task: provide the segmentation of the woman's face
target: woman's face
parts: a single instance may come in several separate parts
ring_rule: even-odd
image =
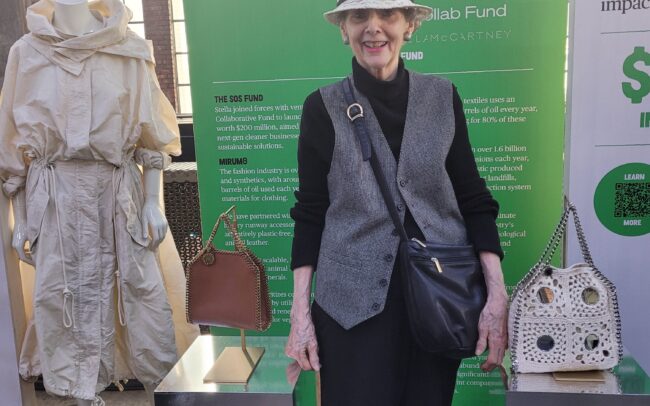
[[[391,80],[396,76],[400,52],[406,34],[412,34],[415,23],[407,21],[403,12],[399,9],[360,9],[348,11],[340,26],[343,39],[348,38],[352,50],[359,64],[375,77],[381,80]]]

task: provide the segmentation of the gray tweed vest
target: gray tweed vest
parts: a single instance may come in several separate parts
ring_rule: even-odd
[[[381,312],[384,308],[389,284],[398,249],[399,240],[369,162],[363,162],[359,143],[347,115],[341,81],[319,90],[335,129],[335,143],[328,181],[330,204],[326,214],[316,274],[315,301],[344,328],[348,329]],[[356,92],[357,100],[364,106],[369,135],[374,149],[388,179],[389,187],[403,222],[405,206],[409,209],[427,241],[451,244],[467,244],[465,227],[445,165],[445,161],[455,133],[455,122],[451,83],[445,79],[409,72],[410,80],[407,112],[399,163],[397,164],[368,101],[360,92]]]

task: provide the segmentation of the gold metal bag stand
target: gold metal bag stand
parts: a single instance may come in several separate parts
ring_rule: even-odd
[[[203,379],[203,383],[232,384],[247,384],[265,351],[264,347],[247,347],[246,342],[245,331],[240,329],[241,347],[226,347],[221,353],[210,370]]]

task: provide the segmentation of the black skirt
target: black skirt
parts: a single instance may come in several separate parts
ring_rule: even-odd
[[[421,350],[413,340],[410,332],[399,273],[396,266],[393,273],[384,310],[379,314],[348,330],[344,329],[315,302],[312,306],[312,315],[319,346],[319,356],[321,364],[321,393],[323,406],[451,406],[460,361],[435,356]]]

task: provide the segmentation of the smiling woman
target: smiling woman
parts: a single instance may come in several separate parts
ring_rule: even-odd
[[[339,0],[335,9],[324,14],[327,20],[337,26],[344,42],[354,55],[350,77],[311,93],[304,102],[298,146],[299,187],[291,214],[295,222],[291,267],[294,271],[294,292],[286,354],[296,360],[296,369],[321,371],[322,405],[410,406],[424,404],[451,405],[460,360],[422,350],[412,334],[408,317],[419,312],[409,312],[406,305],[409,299],[398,249],[402,236],[454,245],[473,245],[480,258],[488,294],[479,321],[449,327],[461,331],[480,328],[475,354],[490,350],[482,369],[489,370],[501,363],[506,342],[506,296],[500,264],[503,254],[495,221],[499,210],[477,169],[469,141],[461,99],[451,81],[406,70],[399,51],[433,10],[406,0]],[[386,193],[396,204],[394,224],[369,162],[363,159],[353,124],[347,116],[343,85],[352,81],[355,98],[364,108],[364,119],[377,165],[382,167],[388,184]],[[315,272],[316,283],[314,303],[310,304],[311,283]]]
[[[415,27],[415,19],[407,20],[405,13],[402,9],[362,9],[348,11],[340,24],[340,28],[344,43],[348,43],[352,49],[358,63],[376,78],[380,80],[391,80],[395,78],[399,57],[399,53],[404,42],[410,40]]]

